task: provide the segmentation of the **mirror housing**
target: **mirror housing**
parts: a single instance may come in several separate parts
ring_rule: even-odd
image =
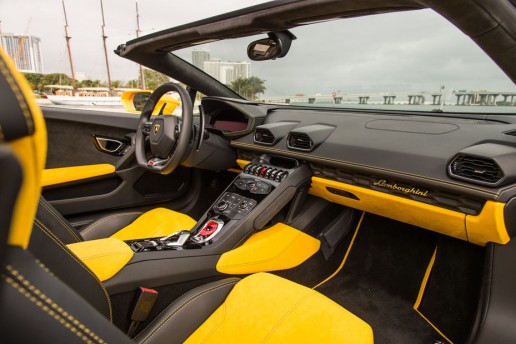
[[[269,38],[262,39],[255,41],[248,45],[247,52],[249,58],[254,61],[261,61],[285,57],[291,46],[292,41],[297,38],[289,31],[285,30],[286,31],[272,32],[268,33]]]
[[[121,100],[125,110],[130,113],[140,114],[142,110],[145,103],[150,96],[153,91],[147,90],[129,90],[124,92],[121,97]],[[180,101],[167,94],[161,97],[154,109],[152,115],[158,115],[161,109],[165,106],[163,110],[163,114],[172,114],[178,105],[180,105]]]

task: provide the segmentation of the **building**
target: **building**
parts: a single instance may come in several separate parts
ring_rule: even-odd
[[[22,72],[35,73],[43,73],[43,61],[40,46],[40,38],[33,36],[17,35],[9,33],[0,33],[0,45],[14,61],[18,70]]]
[[[210,51],[206,49],[201,49],[203,50],[193,50],[192,53],[192,62],[194,66],[201,70],[204,70],[204,62],[209,61],[210,59]]]
[[[218,59],[212,59],[212,60],[204,62],[204,66],[203,70],[208,74],[219,81],[224,84],[230,84],[235,80],[239,78],[249,78],[251,75],[251,64],[246,61],[231,62],[221,61]]]

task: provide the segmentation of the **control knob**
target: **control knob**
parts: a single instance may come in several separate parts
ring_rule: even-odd
[[[222,212],[223,211],[227,209],[228,207],[228,202],[227,202],[223,200],[221,201],[216,204],[216,208],[217,210]]]

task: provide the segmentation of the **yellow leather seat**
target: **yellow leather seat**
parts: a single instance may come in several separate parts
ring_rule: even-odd
[[[35,218],[41,187],[41,174],[45,160],[46,146],[44,122],[40,111],[33,100],[28,86],[1,49],[0,52],[0,129],[0,168],[2,175],[0,182],[0,309],[0,333],[4,342],[117,343],[132,343],[131,339],[111,323],[112,308],[109,295],[88,268],[77,259],[63,243]],[[338,343],[373,344],[373,334],[370,326],[337,304],[313,290],[267,273],[259,273],[242,279],[230,278],[204,285],[189,291],[161,312],[134,340],[141,343],[262,343],[266,341],[272,343]],[[27,249],[32,233],[33,221],[44,230],[46,241],[56,245],[54,249],[42,253],[50,258],[60,251],[68,260],[58,258],[51,266],[38,259]]]

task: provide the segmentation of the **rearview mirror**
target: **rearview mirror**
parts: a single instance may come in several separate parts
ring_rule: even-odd
[[[287,29],[286,31],[274,32],[268,33],[269,38],[261,39],[253,42],[248,46],[247,50],[248,56],[251,60],[255,61],[259,61],[275,59],[284,57],[288,52],[290,48],[292,41],[297,38],[290,32]]]

